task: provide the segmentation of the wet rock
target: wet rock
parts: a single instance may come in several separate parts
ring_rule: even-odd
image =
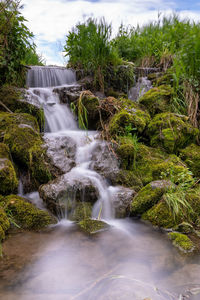
[[[128,188],[122,187],[118,187],[118,189],[112,202],[115,212],[115,217],[118,218],[123,218],[128,216],[130,212],[130,206],[134,197],[136,193],[134,190]]]
[[[138,194],[134,197],[132,202],[131,205],[130,212],[132,216],[136,216],[142,214],[149,209],[155,205],[159,201],[166,190],[170,187],[172,183],[170,181],[164,180],[158,180],[152,182],[141,189]]]
[[[51,164],[59,170],[61,174],[63,174],[69,172],[75,165],[76,144],[75,143],[72,138],[65,136],[57,136],[45,135],[44,138],[45,143],[44,147],[47,148],[47,153],[46,151],[47,156],[49,159]]]
[[[138,98],[142,97],[144,94],[152,88],[151,81],[146,78],[148,77],[140,77],[138,80],[138,81],[135,86],[132,87],[129,91],[129,99],[133,100],[133,101],[137,102]]]
[[[113,184],[116,180],[116,174],[118,174],[119,170],[119,162],[115,154],[109,148],[109,144],[102,142],[100,142],[96,144],[96,148],[93,150],[91,160],[92,161],[90,167],[94,170],[99,173],[107,179],[111,181]]]
[[[78,224],[81,229],[85,232],[89,234],[94,234],[107,229],[109,228],[109,225],[106,223],[100,220],[94,219],[87,219],[80,221]]]
[[[89,202],[76,202],[78,203],[74,203],[74,205],[75,207],[71,209],[71,210],[68,214],[68,219],[73,221],[80,222],[82,220],[87,219],[92,217],[92,204]]]
[[[71,86],[57,87],[53,89],[53,92],[58,94],[61,103],[65,103],[70,104],[71,102],[75,102],[79,97],[82,89],[81,85],[75,85]]]
[[[40,196],[46,203],[48,208],[52,211],[56,213],[64,206],[67,201],[84,201],[94,203],[98,198],[98,192],[97,188],[93,185],[91,180],[89,178],[76,176],[69,172],[61,176],[56,179],[45,185],[40,186],[39,191]]]
[[[116,174],[115,175],[115,183],[118,185],[122,185],[126,187],[127,187],[134,189],[137,193],[143,186],[142,181],[136,176],[134,171],[126,170],[122,170],[122,169]]]

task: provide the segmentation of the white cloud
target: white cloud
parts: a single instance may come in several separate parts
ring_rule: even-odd
[[[104,16],[107,22],[112,22],[115,33],[121,22],[135,26],[138,24],[143,24],[149,22],[147,21],[157,19],[158,11],[168,13],[176,8],[176,4],[173,2],[161,0],[115,0],[117,1],[109,0],[101,0],[98,2],[62,0],[24,0],[25,7],[24,8],[23,13],[29,22],[28,26],[35,35],[38,49],[44,56],[48,63],[56,62],[58,64],[63,64],[63,59],[59,52],[63,51],[58,46],[58,42],[64,43],[67,32],[79,21],[81,21],[89,16],[98,17]],[[200,13],[190,12],[185,11],[181,14],[184,16],[190,17],[195,20],[200,20]]]

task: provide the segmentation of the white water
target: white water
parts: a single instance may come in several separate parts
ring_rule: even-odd
[[[48,131],[47,136],[55,137],[60,136],[66,136],[72,138],[76,144],[76,157],[75,161],[76,165],[67,175],[71,179],[83,180],[87,177],[97,189],[99,194],[99,199],[95,204],[93,210],[93,217],[98,217],[101,211],[101,218],[106,219],[110,219],[114,217],[114,210],[112,206],[112,200],[115,196],[118,189],[117,187],[110,187],[104,178],[96,172],[90,169],[89,169],[92,153],[99,141],[97,138],[97,133],[90,131],[82,131],[78,129],[77,124],[72,113],[66,104],[60,104],[58,95],[53,92],[54,87],[37,87],[33,88],[29,88],[29,101],[35,104],[39,104],[43,107]],[[38,67],[34,67],[29,72],[27,78],[27,86],[33,86],[33,77],[38,79],[34,81],[34,85],[38,84],[39,86],[50,85],[49,83],[55,81],[55,85],[58,86],[65,79],[61,80],[60,78],[56,81],[58,69],[46,68],[48,69]],[[67,83],[72,84],[74,80],[74,75],[71,70],[65,70],[64,74],[68,79]],[[39,82],[40,74],[42,77],[42,83]],[[82,199],[86,201],[88,199]],[[67,215],[67,211],[65,215]]]

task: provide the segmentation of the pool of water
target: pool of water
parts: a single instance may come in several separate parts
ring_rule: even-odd
[[[187,257],[180,254],[171,245],[165,234],[156,230],[141,222],[127,219],[114,221],[109,230],[90,236],[81,232],[75,224],[68,222],[63,222],[40,233],[34,232],[13,233],[4,244],[4,256],[0,263],[0,299],[7,300],[66,300],[70,299],[91,300],[95,299],[102,300],[135,300],[150,299],[155,300],[166,299],[200,299],[200,261],[199,257]]]

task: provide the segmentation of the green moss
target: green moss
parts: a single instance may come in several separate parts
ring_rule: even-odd
[[[5,239],[5,233],[0,224],[0,242]]]
[[[155,205],[149,210],[142,215],[142,219],[150,221],[154,226],[156,226],[164,228],[171,228],[175,226],[176,224],[172,214],[167,205],[165,202],[162,201]]]
[[[170,107],[170,101],[173,91],[173,90],[170,86],[166,85],[160,85],[162,86],[152,88],[152,89],[147,92],[139,99],[139,103],[147,108],[151,116],[155,116],[156,114],[164,112],[169,111]]]
[[[163,180],[161,181],[156,181],[152,182],[141,189],[138,193],[133,199],[130,210],[132,216],[135,216],[140,215],[147,211],[157,203],[158,203],[161,198],[163,194],[170,186],[170,182]]]
[[[192,172],[195,177],[200,177],[200,146],[194,145],[196,144],[192,144],[182,150],[180,150],[180,155],[182,159],[187,165]]]
[[[4,86],[0,88],[0,99],[3,104],[9,109],[13,112],[18,113],[26,113],[31,115],[35,117],[36,118],[39,125],[41,132],[44,128],[44,113],[42,109],[40,109],[33,105],[24,101],[22,101],[25,96],[24,96],[23,92],[15,87],[11,86]],[[4,107],[0,105],[0,111],[6,111]]]
[[[188,118],[186,116],[182,116],[171,113],[163,113],[155,116],[153,120],[149,124],[148,129],[148,133],[150,137],[150,142],[151,146],[156,147],[161,147],[169,153],[177,153],[178,150],[185,147],[190,144],[194,142],[197,137],[199,133],[199,130],[191,125],[187,122]]]
[[[117,150],[117,154],[120,156],[122,164],[121,162],[121,164],[122,168],[127,169],[133,169],[133,163],[135,150],[133,145],[131,144],[121,144]]]
[[[0,207],[0,225],[2,229],[4,232],[8,230],[10,227],[10,223],[8,218],[3,208]]]
[[[192,252],[195,248],[195,247],[192,241],[185,235],[180,233],[172,232],[170,233],[168,233],[169,238],[173,241],[173,245],[181,250],[181,251],[186,252]]]
[[[199,218],[200,216],[200,187],[198,186],[196,186],[196,188],[191,189],[187,192],[186,197],[186,199],[191,206],[193,211],[191,212],[190,217],[194,225],[200,228]]]
[[[85,219],[81,221],[78,224],[83,231],[89,234],[93,234],[106,229],[109,227],[106,223],[100,220],[92,219]]]
[[[75,207],[73,211],[72,209],[72,213],[70,213],[69,218],[70,220],[80,222],[82,220],[90,218],[92,215],[92,204],[88,202],[78,202]]]
[[[129,187],[133,189],[137,192],[141,189],[143,185],[141,180],[135,175],[133,171],[125,170],[120,170],[120,171],[116,176],[116,184],[122,185],[126,187]]]
[[[155,80],[155,84],[158,86],[167,85],[173,85],[173,77],[171,73],[168,72],[164,74],[165,75],[160,76]]]
[[[36,119],[32,116],[28,114],[24,113],[13,113],[13,114],[5,112],[0,112],[0,134],[3,136],[8,128],[14,127],[21,124],[21,125],[25,126],[30,127],[34,130],[38,132],[39,131],[39,127]]]
[[[28,169],[30,171],[32,179],[37,183],[38,182],[39,184],[46,183],[52,178],[50,172],[48,164],[45,161],[45,156],[46,150],[42,146],[42,141],[39,134],[29,127],[19,126],[14,127],[10,127],[7,131],[4,137],[4,143],[8,145],[14,160],[20,167]]]
[[[5,158],[10,159],[10,155],[8,146],[6,144],[2,143],[0,143],[0,158]]]
[[[6,158],[0,158],[0,193],[4,195],[6,195],[17,191],[18,183],[18,181],[16,175],[15,170],[11,162],[11,161]]]
[[[183,222],[179,224],[173,228],[174,230],[182,233],[188,234],[193,232],[194,230],[193,226],[189,223],[187,222]]]
[[[9,210],[16,223],[25,229],[40,229],[45,227],[52,223],[56,223],[55,222],[54,218],[50,216],[48,212],[41,210],[37,208],[32,204],[28,202],[27,201],[27,200],[21,197],[15,195],[11,195],[6,197],[7,204],[6,209]]]

